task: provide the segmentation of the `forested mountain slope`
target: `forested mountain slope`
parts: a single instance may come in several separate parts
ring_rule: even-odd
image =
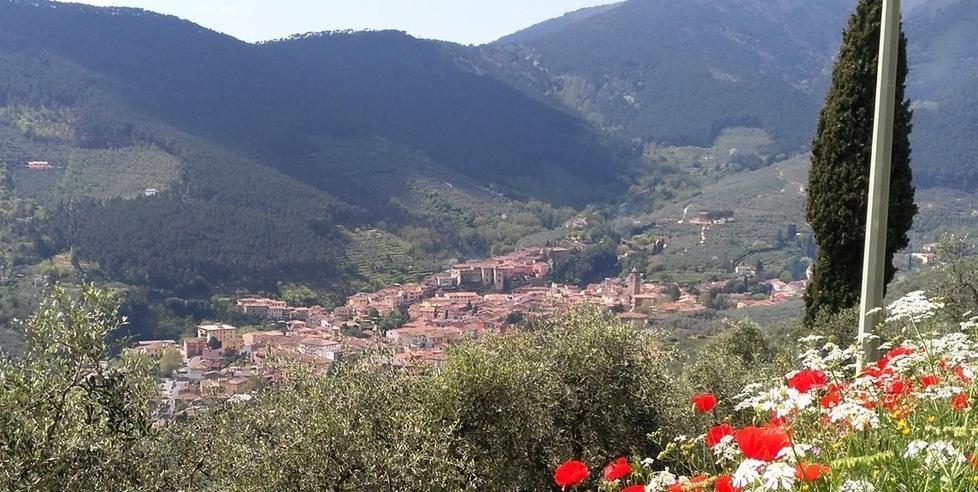
[[[908,53],[911,65],[910,82],[911,94],[915,101],[915,120],[912,141],[914,148],[915,178],[921,186],[945,186],[972,191],[978,183],[978,42],[978,2],[963,0],[944,0],[927,3],[911,11],[906,23],[910,44]]]
[[[395,233],[440,238],[440,242],[406,262],[425,261],[441,254],[486,253],[502,235],[503,218],[519,216],[527,199],[560,205],[582,205],[618,188],[633,151],[600,135],[574,115],[538,101],[493,78],[479,75],[458,62],[454,45],[418,40],[398,32],[321,33],[253,46],[172,17],[134,9],[100,8],[42,1],[0,0],[0,160],[10,172],[14,191],[42,202],[52,211],[56,247],[73,248],[80,258],[93,260],[115,279],[170,288],[193,282],[261,287],[290,279],[334,288],[363,273],[349,260],[350,230],[380,225]],[[30,160],[50,161],[52,170],[24,170]],[[546,227],[531,213],[516,228]],[[161,190],[157,196],[141,196],[149,188]],[[425,270],[419,265],[402,265],[406,271]]]
[[[810,1],[784,0],[773,2],[753,0],[689,1],[631,0],[543,23],[484,47],[474,56],[480,66],[532,94],[566,105],[614,134],[662,145],[707,147],[724,128],[738,126],[763,128],[774,138],[776,149],[789,154],[810,143],[818,108],[823,101],[831,67],[846,18],[856,3],[851,0]],[[904,8],[904,29],[908,37],[911,69],[907,85],[917,113],[912,138],[915,176],[918,185],[972,189],[978,182],[978,98],[974,89],[978,88],[978,2],[963,0],[908,1]]]
[[[532,75],[523,78],[610,130],[647,141],[667,144],[708,146],[724,127],[751,126],[766,129],[784,150],[801,148],[810,138],[824,86],[825,73],[847,14],[849,0],[833,0],[825,2],[728,0],[718,2],[702,0],[675,2],[663,0],[631,0],[551,31],[531,37],[505,38],[486,49],[486,55],[503,74],[522,70]]]

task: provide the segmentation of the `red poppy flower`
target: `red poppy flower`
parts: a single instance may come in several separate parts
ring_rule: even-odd
[[[641,484],[635,484],[622,489],[620,492],[645,492],[645,486]]]
[[[733,436],[735,429],[727,423],[723,423],[708,430],[705,436],[705,442],[707,446],[711,448],[719,444],[724,437],[729,436]]]
[[[867,366],[862,369],[861,375],[870,377],[874,379],[878,379],[885,376],[889,376],[893,374],[892,368],[880,368],[872,366]]]
[[[892,360],[900,356],[908,356],[914,353],[914,349],[910,347],[902,346],[898,346],[888,351],[885,358]]]
[[[886,395],[884,399],[884,403],[887,409],[893,411],[898,407],[899,407],[905,397],[912,393],[913,388],[913,384],[912,380],[903,378],[898,378],[889,382],[886,387]]]
[[[570,460],[557,467],[554,473],[554,480],[557,485],[564,489],[578,485],[588,477],[589,473],[587,465],[580,461]]]
[[[865,408],[872,410],[877,408],[879,402],[875,397],[869,394],[865,393],[861,393],[858,398],[859,404]]]
[[[732,477],[729,475],[722,475],[718,476],[714,484],[715,492],[741,492],[742,489],[734,486]]]
[[[629,476],[632,472],[631,466],[625,457],[620,457],[607,465],[603,470],[603,476],[608,481],[614,481]]]
[[[938,385],[940,382],[940,377],[935,374],[925,375],[920,377],[920,382],[921,386],[925,389],[929,387]]]
[[[887,354],[876,362],[876,366],[880,369],[886,368],[892,360],[902,356],[907,356],[913,354],[914,350],[911,348],[903,346],[898,346],[887,352]]]
[[[762,461],[773,461],[781,450],[790,446],[789,438],[785,432],[777,428],[771,427],[746,427],[735,432],[735,439],[745,457]]]
[[[693,405],[696,412],[701,413],[706,413],[711,411],[715,408],[717,401],[716,397],[712,394],[708,393],[703,393],[692,396],[690,401]]]
[[[796,466],[796,477],[800,480],[812,482],[817,480],[821,477],[830,473],[830,468],[826,465],[814,463],[803,462]]]
[[[682,483],[678,481],[668,487],[667,492],[684,492],[684,488]]]
[[[961,381],[966,384],[971,384],[971,378],[966,374],[963,366],[958,365],[953,368],[952,371],[958,378]]]
[[[802,393],[806,393],[815,388],[822,388],[828,383],[828,377],[823,371],[806,369],[798,372],[791,377],[787,383],[788,386]]]
[[[830,391],[821,398],[820,402],[820,406],[827,409],[836,406],[841,403],[841,395],[839,391]]]
[[[790,440],[794,434],[794,430],[791,426],[789,420],[789,416],[778,416],[776,413],[772,412],[770,419],[764,426],[774,428],[784,432]]]
[[[975,467],[978,467],[978,455],[973,454],[969,454],[968,456],[967,454],[967,459],[970,464]]]
[[[886,388],[886,393],[890,395],[900,396],[904,396],[912,392],[913,388],[913,381],[905,378],[898,378],[891,381]]]
[[[960,393],[951,398],[951,403],[952,407],[956,410],[961,411],[968,409],[970,406],[969,396],[965,393]]]

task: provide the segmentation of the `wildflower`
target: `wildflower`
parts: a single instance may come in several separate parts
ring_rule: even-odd
[[[978,455],[973,454],[969,454],[966,458],[969,464],[970,464],[974,467],[978,468]]]
[[[742,489],[734,486],[733,482],[733,478],[729,475],[721,475],[716,478],[714,485],[715,492],[741,492]]]
[[[554,473],[554,482],[564,490],[569,487],[573,487],[581,483],[588,477],[589,473],[587,465],[580,461],[574,460],[569,460],[558,466]]]
[[[780,451],[785,448],[790,446],[789,438],[786,433],[778,429],[769,427],[746,427],[734,433],[737,443],[745,457],[755,460],[764,461],[770,461],[774,460]]]
[[[827,465],[806,462],[802,462],[796,466],[796,477],[797,479],[809,482],[816,481],[824,475],[830,474],[830,469]]]
[[[740,488],[744,488],[751,485],[762,476],[758,470],[766,464],[764,462],[752,459],[746,459],[740,463],[733,476],[733,486]]]
[[[624,488],[619,492],[644,492],[646,491],[646,487],[644,485],[640,484],[636,484]]]
[[[607,465],[603,470],[603,475],[606,481],[614,481],[628,476],[633,472],[630,465],[625,457],[620,457]]]
[[[928,444],[925,440],[916,440],[909,443],[907,449],[904,454],[904,458],[909,458],[917,456],[921,451],[926,449]]]
[[[834,423],[845,422],[854,429],[860,431],[864,431],[870,428],[878,427],[879,423],[879,419],[878,414],[865,406],[854,403],[844,402],[830,409],[829,413],[830,421]]]
[[[903,458],[915,458],[923,454],[923,461],[927,466],[942,465],[953,463],[963,463],[967,461],[966,457],[954,447],[953,443],[946,441],[936,441],[932,443],[921,440],[915,440],[908,444],[907,450],[904,453]]]
[[[746,398],[734,408],[739,409],[753,408],[757,412],[772,412],[774,417],[787,417],[807,408],[812,404],[813,398],[811,394],[799,392],[797,389],[779,386]]]
[[[810,370],[810,369],[797,372],[789,378],[787,383],[788,387],[796,390],[801,393],[806,393],[813,389],[822,388],[827,384],[828,380],[826,373],[820,370]]]
[[[890,322],[908,319],[912,322],[918,322],[926,319],[930,317],[940,309],[944,307],[943,303],[930,300],[925,296],[923,291],[914,291],[895,301],[886,307],[890,315],[885,321]]]
[[[961,365],[956,365],[951,371],[957,376],[959,380],[966,384],[970,384],[974,377],[974,373],[972,370],[968,369]]]
[[[900,419],[895,422],[895,427],[897,431],[904,435],[909,435],[912,431],[906,420]]]
[[[914,349],[905,345],[901,345],[890,350],[885,354],[885,358],[890,361],[897,359],[899,357],[912,355],[914,353]]]
[[[841,395],[839,391],[830,391],[821,398],[820,402],[820,406],[827,409],[833,407],[837,405],[841,402]]]
[[[666,490],[673,484],[678,483],[676,475],[675,475],[670,472],[668,466],[663,470],[655,473],[646,488],[646,492],[658,492]]]
[[[965,393],[959,393],[952,398],[951,401],[952,408],[958,411],[962,411],[966,410],[970,407],[969,396]]]
[[[795,468],[790,464],[779,462],[769,464],[765,467],[761,477],[764,483],[764,487],[768,490],[791,490],[794,486],[796,478],[795,473]]]
[[[710,393],[702,393],[693,396],[690,401],[693,405],[696,412],[701,413],[707,413],[711,411],[715,408],[717,401],[716,397]]]
[[[724,437],[734,435],[734,428],[728,424],[724,423],[711,428],[705,435],[705,442],[708,447],[712,448],[718,445]]]
[[[869,482],[861,480],[847,480],[839,487],[839,492],[876,492],[875,486]]]
[[[880,361],[877,361],[877,366],[865,366],[860,375],[874,380],[879,379],[893,375],[893,370],[888,367],[879,367]],[[885,363],[888,364],[888,361]]]
[[[912,393],[913,388],[913,384],[912,380],[898,377],[890,381],[886,386],[886,395],[884,401],[886,408],[892,412],[897,410],[903,399]]]
[[[940,377],[935,374],[929,374],[920,377],[920,382],[921,386],[925,389],[934,386],[938,385],[940,382]]]
[[[735,441],[734,435],[730,434],[722,437],[718,443],[711,448],[713,453],[716,458],[718,463],[729,462],[733,461],[742,455],[742,454]]]

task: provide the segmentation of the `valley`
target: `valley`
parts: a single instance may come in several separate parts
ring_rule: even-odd
[[[651,280],[690,286],[712,279],[734,279],[737,265],[762,265],[772,278],[801,281],[816,247],[803,217],[807,168],[806,147],[848,7],[843,0],[817,9],[789,3],[773,8],[745,0],[704,8],[695,2],[660,19],[663,2],[625,2],[577,12],[476,48],[421,40],[394,31],[313,33],[252,45],[173,18],[130,9],[105,9],[10,0],[0,5],[0,160],[5,170],[4,193],[17,202],[4,207],[34,216],[31,227],[5,239],[0,274],[7,279],[103,283],[120,287],[137,338],[178,336],[220,313],[215,299],[242,292],[279,298],[297,290],[332,307],[354,292],[417,281],[455,262],[504,254],[521,248],[582,245],[615,252],[611,277],[636,269]],[[963,236],[972,231],[968,141],[942,129],[945,109],[967,107],[968,102],[950,104],[973,79],[969,71],[942,78],[948,67],[975,55],[966,48],[943,49],[968,31],[969,6],[949,1],[950,7],[914,7],[907,15],[913,67],[910,86],[917,109],[913,157],[921,206],[910,249],[895,262],[913,267],[910,255],[948,232]],[[34,284],[10,281],[0,287],[11,304],[0,309],[0,321],[26,314]],[[117,34],[139,40],[137,52],[126,52],[98,39],[80,49],[86,25],[107,39]],[[954,167],[934,164],[941,152],[953,152]],[[934,150],[935,132],[955,140]],[[68,268],[50,266],[57,253],[68,259]],[[51,168],[29,169],[30,161],[48,162]],[[191,39],[200,49],[179,51]],[[938,30],[954,16],[953,29]]]
[[[975,490],[978,447],[967,430],[978,410],[978,103],[978,1],[905,0],[900,29],[892,21],[901,3],[882,0],[555,0],[533,4],[508,0],[205,2],[165,0],[0,0],[0,489],[16,491],[390,490],[417,491],[559,490],[580,492]],[[895,58],[896,76],[881,72],[880,45]],[[889,88],[897,95],[892,116],[877,98]]]

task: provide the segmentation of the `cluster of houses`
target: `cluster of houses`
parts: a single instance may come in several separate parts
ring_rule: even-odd
[[[243,298],[235,300],[240,311],[277,329],[245,332],[228,324],[207,324],[198,326],[196,336],[178,342],[171,340],[140,342],[132,349],[158,358],[166,350],[179,351],[184,365],[160,385],[161,417],[166,418],[181,412],[187,412],[216,399],[243,398],[263,382],[280,377],[278,369],[284,361],[324,370],[342,358],[369,353],[399,367],[422,365],[440,366],[449,347],[467,340],[477,340],[489,333],[504,333],[523,318],[555,316],[584,304],[599,305],[619,313],[620,318],[641,327],[677,314],[692,313],[706,309],[693,294],[644,281],[634,269],[625,279],[611,278],[584,288],[547,282],[549,272],[572,252],[563,248],[529,249],[481,261],[455,264],[450,270],[415,283],[391,285],[375,292],[354,294],[336,308],[290,306],[284,301],[265,298]],[[787,283],[771,279],[772,295],[763,302],[776,303],[800,295],[805,282]],[[382,331],[378,318],[397,312],[405,323]],[[761,302],[748,296],[736,299],[739,307],[748,307]],[[705,283],[700,289],[722,287],[723,282]]]
[[[940,243],[929,243],[923,245],[920,252],[911,253],[911,259],[919,261],[921,264],[926,265],[933,263],[938,259],[938,254],[940,247]]]

